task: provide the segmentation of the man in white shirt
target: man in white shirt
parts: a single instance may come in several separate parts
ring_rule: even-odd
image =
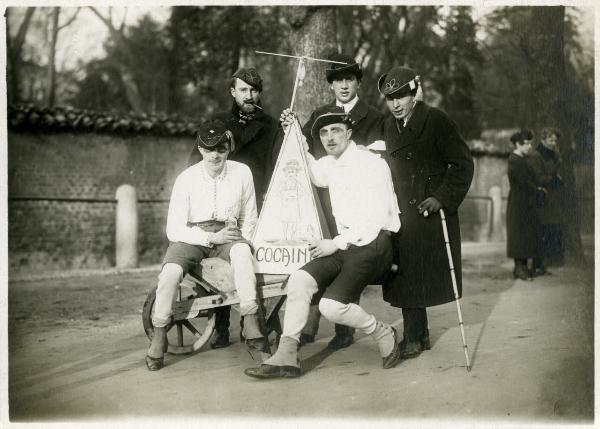
[[[367,150],[359,149],[350,138],[352,133],[347,114],[340,107],[332,106],[315,120],[311,133],[316,140],[320,140],[328,155],[316,161],[304,144],[312,181],[316,186],[329,188],[338,234],[335,238],[321,240],[310,245],[312,260],[290,276],[288,283],[288,295],[284,320],[283,332],[277,352],[257,368],[249,368],[244,372],[251,377],[264,378],[298,377],[301,373],[298,358],[298,348],[300,335],[309,315],[309,307],[314,295],[320,296],[319,311],[330,321],[357,329],[372,336],[377,343],[383,360],[383,368],[392,368],[401,360],[397,334],[394,328],[377,320],[355,303],[366,286],[374,282],[387,272],[392,262],[391,233],[400,230],[399,211],[389,168],[383,159]]]
[[[348,115],[352,128],[352,140],[359,145],[367,146],[375,141],[382,140],[384,115],[374,107],[368,104],[357,95],[361,84],[362,72],[360,66],[351,56],[336,53],[327,58],[333,62],[327,64],[326,77],[334,96],[334,100],[315,109],[302,128],[302,132],[306,138],[310,152],[316,160],[328,154],[317,139],[311,137],[311,130],[317,118],[334,106],[342,107]],[[320,188],[317,193],[322,207],[327,226],[332,237],[336,235],[336,222],[332,213],[329,194],[327,188]],[[353,342],[353,330],[345,326],[336,325],[334,338],[328,343],[328,347],[335,350],[350,346]],[[307,343],[313,342],[318,331],[319,317],[318,307],[316,305],[311,308],[309,319],[300,338],[301,345]],[[289,126],[294,119],[294,113],[289,109],[285,109],[282,113],[280,119],[284,127]]]
[[[163,261],[163,266],[159,278],[153,317],[154,336],[146,357],[146,363],[149,370],[160,370],[164,365],[164,353],[168,345],[166,337],[166,327],[170,321],[172,306],[180,282],[185,274],[203,259],[209,257],[217,257],[230,261],[234,274],[234,282],[240,301],[240,312],[244,319],[244,333],[248,346],[260,350],[264,350],[264,338],[260,329],[257,315],[256,284],[250,241],[257,223],[257,213],[254,184],[250,168],[241,163],[227,160],[227,156],[235,148],[232,134],[219,120],[204,123],[198,131],[196,142],[203,158],[201,162],[187,168],[177,177],[172,192],[168,213],[166,232],[170,243]]]

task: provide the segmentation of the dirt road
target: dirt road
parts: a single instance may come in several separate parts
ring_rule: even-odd
[[[325,347],[333,333],[333,326],[323,319],[317,341],[301,350],[303,377],[292,380],[258,381],[244,376],[244,368],[258,364],[238,341],[225,350],[203,350],[190,356],[166,356],[166,367],[158,372],[148,372],[143,361],[148,342],[141,326],[141,309],[146,293],[155,283],[156,272],[119,275],[97,275],[49,280],[9,282],[9,388],[10,416],[13,421],[82,421],[136,419],[159,417],[205,419],[242,418],[244,422],[260,424],[259,416],[266,419],[315,418],[312,423],[333,419],[379,419],[387,425],[417,419],[421,423],[434,419],[464,420],[468,422],[592,423],[594,407],[593,332],[593,268],[581,269],[564,267],[553,269],[553,275],[526,282],[513,280],[509,261],[505,259],[503,245],[468,245],[464,246],[465,297],[461,301],[473,371],[466,372],[454,303],[432,308],[428,312],[433,349],[390,370],[382,370],[375,342],[361,334],[350,348],[332,353]],[[401,329],[401,312],[382,301],[380,288],[370,285],[360,302],[366,309]],[[238,340],[238,320],[236,315],[232,321],[232,338]]]

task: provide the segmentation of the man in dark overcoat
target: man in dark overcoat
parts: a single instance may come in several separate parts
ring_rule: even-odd
[[[314,110],[302,128],[302,132],[307,141],[310,153],[317,159],[327,155],[323,146],[318,139],[314,139],[311,134],[311,130],[316,119],[334,106],[342,107],[350,116],[350,122],[353,130],[352,139],[356,144],[365,146],[382,139],[384,115],[374,107],[369,105],[358,96],[358,91],[362,77],[362,70],[353,57],[336,53],[327,58],[337,63],[329,63],[326,72],[326,78],[335,97],[331,102],[321,106]],[[331,237],[337,234],[335,221],[332,211],[328,188],[317,188],[317,193]],[[335,335],[328,345],[333,350],[347,347],[353,343],[353,329],[340,325],[335,325]],[[320,316],[317,305],[312,305],[310,316],[301,336],[301,344],[313,342],[316,335]],[[281,115],[281,120],[284,126],[290,125],[293,120],[293,112],[286,108]]]
[[[401,349],[404,358],[416,357],[425,349],[429,349],[429,335],[426,308],[454,301],[454,296],[449,264],[439,210],[444,209],[458,287],[459,295],[462,295],[461,256],[461,239],[457,209],[465,197],[472,181],[474,166],[470,150],[460,135],[454,122],[442,111],[419,100],[422,96],[420,79],[412,69],[404,67],[395,67],[380,77],[378,84],[379,90],[386,98],[386,103],[391,115],[386,118],[384,125],[385,156],[390,166],[401,213],[402,228],[395,238],[395,256],[399,269],[396,275],[384,283],[383,298],[393,306],[402,308],[404,331]]]
[[[232,75],[229,89],[233,100],[230,110],[217,113],[211,119],[217,119],[224,123],[226,128],[232,132],[235,142],[235,149],[230,155],[228,159],[246,164],[252,172],[256,194],[257,207],[260,212],[281,145],[283,137],[281,127],[278,121],[263,111],[259,98],[263,88],[263,81],[259,73],[253,68],[241,68]],[[221,348],[229,345],[229,326],[230,306],[216,308],[215,338],[211,345],[212,348]],[[195,145],[189,157],[188,165],[193,165],[202,159],[198,149]]]

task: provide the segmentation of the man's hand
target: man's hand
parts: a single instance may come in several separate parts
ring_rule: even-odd
[[[226,227],[213,234],[210,240],[212,244],[217,244],[217,245],[230,243],[234,241],[238,240],[242,238],[241,233],[239,229],[234,227]]]
[[[311,256],[313,259],[327,256],[331,255],[339,250],[335,243],[330,239],[324,239],[317,242],[313,242],[309,243],[309,248]]]
[[[285,131],[289,126],[291,126],[294,121],[296,117],[296,115],[291,109],[287,108],[282,111],[282,112],[280,116],[280,121]]]
[[[434,213],[438,211],[442,208],[442,204],[434,197],[428,197],[417,206],[419,214],[421,214],[425,217],[429,217],[429,214]]]

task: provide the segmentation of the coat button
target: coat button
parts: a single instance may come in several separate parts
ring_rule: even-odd
[[[409,203],[411,205],[412,205],[416,204],[417,200],[414,198],[410,200]]]
[[[408,152],[406,156],[406,160],[411,160],[413,155],[413,153],[412,152]]]

